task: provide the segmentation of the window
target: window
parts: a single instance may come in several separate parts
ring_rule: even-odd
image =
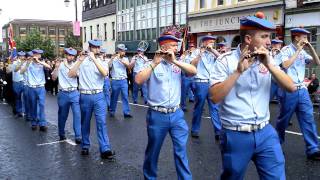
[[[307,30],[311,32],[309,36],[309,41],[316,50],[317,48],[316,49],[317,41],[317,28],[315,27],[311,28],[306,28]]]
[[[92,30],[92,26],[90,26],[90,40],[94,39],[93,38]]]
[[[29,28],[30,32],[37,31],[39,29],[37,27],[33,26]]]
[[[46,35],[47,33],[47,28],[45,27],[40,27],[40,31],[41,35]]]
[[[97,33],[96,35],[98,35],[96,37],[98,38],[96,39],[101,39],[100,36],[100,29],[99,24],[96,26],[97,28],[96,27]]]
[[[104,40],[107,41],[107,23],[104,23]]]
[[[224,5],[224,0],[218,0],[217,3],[218,6],[223,5]]]
[[[20,36],[22,34],[26,34],[26,27],[20,27],[19,30]]]
[[[205,8],[206,4],[206,0],[200,0],[200,9],[201,9]]]
[[[59,28],[59,36],[65,36],[65,29],[63,28]]]
[[[49,27],[49,35],[56,35],[56,32],[55,27]]]
[[[59,47],[64,47],[65,46],[65,42],[64,38],[59,38]]]
[[[84,33],[83,31],[84,37],[84,42],[88,41],[87,40],[86,31],[86,27],[84,27]]]
[[[115,40],[115,22],[112,22],[112,40]]]

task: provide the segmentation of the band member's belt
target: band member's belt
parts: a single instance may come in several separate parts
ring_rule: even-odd
[[[44,85],[29,85],[29,87],[33,88],[37,88],[44,87]]]
[[[251,132],[263,129],[265,126],[269,124],[269,121],[264,121],[266,122],[263,122],[259,124],[251,124],[235,126],[227,126],[223,125],[223,128],[230,130],[236,131],[247,132]]]
[[[80,90],[80,93],[83,94],[97,94],[103,92],[103,90],[101,89],[97,89],[93,90]]]
[[[123,80],[127,78],[125,78],[112,78],[112,80]]]
[[[306,88],[306,86],[302,83],[298,84],[295,84],[295,88],[296,86],[298,90],[304,88]]]
[[[167,114],[168,113],[172,113],[176,112],[179,108],[179,106],[174,107],[170,108],[163,107],[159,106],[151,106],[150,108],[153,110]]]
[[[24,83],[24,81],[22,80],[20,81],[12,81],[15,83]]]
[[[210,81],[207,79],[194,79],[194,83],[195,82],[208,83]]]
[[[62,88],[58,90],[60,91],[64,91],[69,92],[77,90],[77,88],[75,87],[70,87],[68,88]]]

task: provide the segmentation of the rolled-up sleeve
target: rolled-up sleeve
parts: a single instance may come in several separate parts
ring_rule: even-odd
[[[210,86],[212,86],[218,83],[225,81],[228,77],[228,68],[226,58],[218,58],[214,65],[210,74],[211,74],[210,79]]]

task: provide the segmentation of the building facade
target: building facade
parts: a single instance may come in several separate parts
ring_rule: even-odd
[[[20,39],[25,39],[28,34],[30,32],[35,30],[40,32],[41,36],[45,38],[49,38],[53,41],[55,45],[55,49],[54,51],[55,55],[58,55],[62,53],[64,48],[66,35],[73,30],[72,27],[72,22],[70,21],[47,20],[25,19],[15,19],[4,25],[2,29],[3,39],[3,43],[2,48],[4,53],[8,53],[9,45],[8,46],[9,32],[9,25],[12,24],[14,37],[15,40],[19,38]]]
[[[116,0],[83,0],[82,19],[83,42],[83,46],[84,50],[88,49],[88,41],[94,39],[99,39],[103,41],[103,45],[102,47],[106,49],[108,54],[113,54],[115,51],[116,29]]]
[[[143,42],[149,45],[146,53],[154,53],[158,48],[157,39],[164,28],[173,25],[186,25],[187,13],[187,0],[122,0],[117,2],[117,40],[116,44],[121,43],[126,45],[129,53],[135,53],[139,43]]]
[[[269,20],[276,24],[278,30],[273,35],[273,37],[277,36],[279,39],[283,39],[284,29],[284,0],[189,0],[188,20],[190,31],[190,41],[195,43],[199,45],[202,36],[206,35],[209,33],[218,37],[217,42],[226,42],[229,47],[234,48],[240,43],[239,29],[240,25],[240,19],[245,16],[252,15],[259,11],[263,12],[268,20]]]

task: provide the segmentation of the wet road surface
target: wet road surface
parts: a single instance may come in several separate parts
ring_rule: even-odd
[[[147,135],[145,125],[145,117],[147,108],[143,105],[130,105],[132,115],[135,116],[131,119],[124,119],[122,113],[122,104],[118,102],[118,109],[114,118],[107,118],[108,132],[112,147],[116,152],[117,156],[116,161],[112,162],[105,160],[101,160],[96,135],[96,130],[95,121],[92,119],[91,130],[91,137],[92,145],[90,149],[90,154],[87,158],[80,155],[81,148],[73,142],[72,114],[70,113],[66,128],[68,142],[58,142],[57,125],[57,107],[56,96],[47,95],[46,104],[46,114],[49,124],[49,128],[47,133],[36,131],[31,131],[30,124],[26,122],[21,118],[15,118],[11,113],[11,109],[8,105],[0,104],[0,179],[118,179],[143,179],[142,168],[144,157],[144,153],[147,142]],[[203,117],[200,135],[200,139],[192,139],[190,136],[188,143],[188,152],[189,162],[193,175],[193,179],[199,180],[218,179],[221,172],[221,162],[219,146],[214,139],[213,128],[209,120],[206,109]],[[283,146],[286,158],[286,171],[287,179],[320,179],[320,162],[314,162],[306,160],[304,142],[299,130],[298,123],[294,116],[293,123],[286,135],[286,142]],[[174,163],[171,139],[168,134],[162,147],[158,165],[158,179],[177,179]],[[258,179],[255,166],[251,163],[247,168],[246,179]],[[277,104],[270,104],[272,125],[278,112]],[[185,116],[190,128],[191,123],[193,104],[189,103],[188,111]],[[315,118],[319,129],[319,119],[318,108],[315,108]]]

